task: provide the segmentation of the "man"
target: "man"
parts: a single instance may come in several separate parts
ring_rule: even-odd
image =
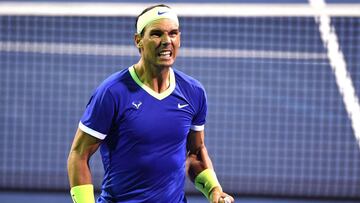
[[[180,35],[178,17],[167,5],[157,5],[145,9],[137,18],[136,27],[137,31],[134,40],[142,57],[134,66],[116,73],[105,80],[96,90],[92,96],[80,121],[71,149],[68,160],[68,171],[72,198],[75,203],[94,203],[94,196],[91,175],[88,162],[93,153],[100,147],[101,154],[105,172],[100,196],[97,201],[102,203],[115,202],[161,202],[174,203],[187,202],[184,193],[185,170],[198,189],[212,202],[234,202],[233,198],[222,191],[204,144],[204,127],[207,108],[205,92],[201,84],[183,73],[171,68],[175,61],[180,45]]]

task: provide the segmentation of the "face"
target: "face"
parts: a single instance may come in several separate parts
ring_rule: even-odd
[[[171,67],[175,61],[180,44],[180,35],[179,26],[173,21],[169,19],[159,19],[148,24],[144,29],[144,33],[143,37],[137,34],[135,39],[137,44],[141,44],[140,48],[142,57],[146,65],[149,65],[159,67]]]

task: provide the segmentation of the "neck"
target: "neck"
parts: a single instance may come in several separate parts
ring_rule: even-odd
[[[154,91],[158,93],[161,93],[168,89],[170,85],[170,67],[162,67],[148,66],[143,63],[140,60],[135,66],[135,71],[137,75],[141,82],[150,88]]]

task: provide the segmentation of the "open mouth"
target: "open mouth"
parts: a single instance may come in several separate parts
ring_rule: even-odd
[[[164,58],[170,58],[172,56],[172,52],[168,50],[163,50],[165,51],[161,51],[158,55],[159,57]]]

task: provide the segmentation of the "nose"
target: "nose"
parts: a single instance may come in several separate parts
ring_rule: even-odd
[[[162,37],[161,42],[162,45],[166,46],[170,44],[170,37],[166,34],[165,33]]]

